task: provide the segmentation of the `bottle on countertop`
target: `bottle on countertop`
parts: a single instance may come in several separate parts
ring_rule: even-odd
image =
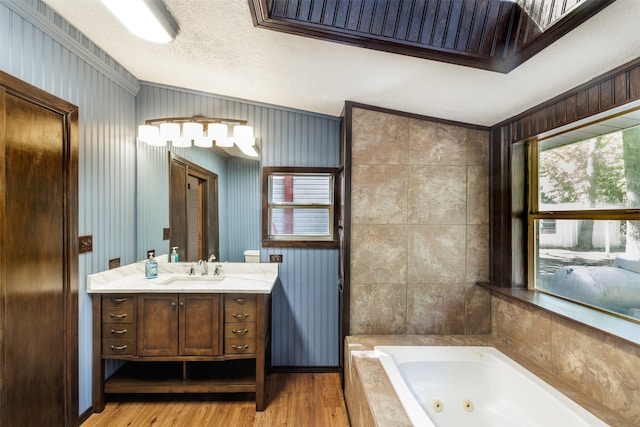
[[[176,263],[179,262],[179,256],[177,252],[178,247],[172,247],[172,251],[171,254],[170,259],[172,263]]]
[[[153,279],[158,277],[158,265],[153,256],[153,254],[149,254],[149,258],[148,259],[145,263],[145,277],[148,279]]]

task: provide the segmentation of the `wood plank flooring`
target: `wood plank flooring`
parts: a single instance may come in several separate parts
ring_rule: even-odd
[[[176,395],[116,395],[110,397],[103,412],[98,414],[93,414],[83,423],[81,427],[197,427],[201,426],[248,427],[290,426],[303,427],[349,427],[339,373],[271,373],[267,387],[268,405],[264,412],[255,412],[254,394]]]

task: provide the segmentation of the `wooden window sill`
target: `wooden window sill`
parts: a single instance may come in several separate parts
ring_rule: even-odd
[[[594,330],[617,338],[640,347],[640,324],[630,321],[593,309],[550,295],[521,288],[500,287],[490,282],[477,282],[478,285],[507,298],[517,300],[558,316],[575,322]]]

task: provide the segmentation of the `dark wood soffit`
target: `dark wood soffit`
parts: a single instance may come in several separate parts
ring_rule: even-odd
[[[540,134],[571,123],[624,105],[631,102],[640,100],[640,57],[573,89],[494,126],[493,130],[501,131],[502,135],[507,138],[507,142],[512,143],[536,137]]]
[[[520,0],[516,3],[508,0],[360,0],[247,0],[255,26],[281,32],[393,53],[505,73],[509,72],[616,0]]]

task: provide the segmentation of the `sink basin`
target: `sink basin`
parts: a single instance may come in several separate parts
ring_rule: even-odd
[[[160,285],[177,284],[187,285],[190,284],[202,284],[208,282],[219,282],[223,280],[225,276],[219,275],[206,275],[204,276],[200,275],[176,275],[157,283]]]

